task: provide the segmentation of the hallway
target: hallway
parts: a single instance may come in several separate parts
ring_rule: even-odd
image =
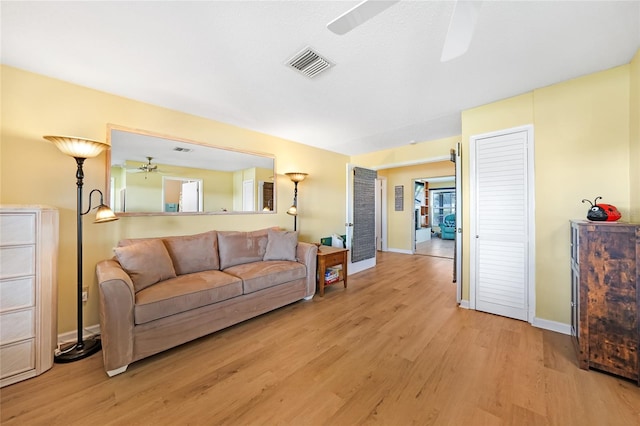
[[[418,255],[430,256],[446,258],[453,259],[455,247],[454,240],[443,240],[437,237],[434,237],[429,240],[422,242],[416,244],[415,254]]]

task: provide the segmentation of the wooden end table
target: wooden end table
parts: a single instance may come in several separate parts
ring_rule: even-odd
[[[331,283],[334,284],[340,281],[344,282],[344,288],[347,288],[347,257],[348,249],[321,245],[318,247],[317,260],[317,273],[318,287],[320,296],[324,296],[325,278],[326,269],[333,266],[342,265],[342,269],[338,281]]]

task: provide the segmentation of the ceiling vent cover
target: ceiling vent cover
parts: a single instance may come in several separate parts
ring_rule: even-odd
[[[181,147],[175,147],[174,146],[173,151],[178,152],[186,152],[184,153],[192,152],[193,150],[193,149]]]
[[[317,75],[333,66],[331,62],[309,47],[307,47],[287,61],[287,65],[293,68],[299,72],[310,78],[316,77]]]

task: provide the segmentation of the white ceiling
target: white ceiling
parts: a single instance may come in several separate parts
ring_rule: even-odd
[[[415,1],[403,0],[341,37],[326,29],[326,24],[358,3],[350,1],[295,1],[35,2],[1,2],[1,60],[4,64],[130,98],[259,131],[279,137],[349,155],[357,154],[460,134],[460,111],[572,78],[628,63],[640,46],[640,1],[483,1],[471,47],[464,56],[441,64],[441,51],[454,5],[451,1]],[[311,80],[286,66],[285,62],[307,45],[313,48],[336,65]]]

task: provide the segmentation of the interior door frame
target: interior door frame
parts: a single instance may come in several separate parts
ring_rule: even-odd
[[[458,142],[454,153],[455,157],[455,170],[456,212],[455,251],[455,265],[456,299],[458,304],[462,304],[462,238],[463,234],[462,225],[462,167],[461,144],[462,143]]]
[[[507,135],[512,133],[527,132],[527,208],[530,213],[527,225],[527,247],[528,251],[527,266],[527,295],[528,299],[527,314],[527,321],[532,324],[535,319],[535,308],[536,304],[535,293],[536,288],[535,281],[535,192],[534,181],[535,177],[534,162],[534,126],[530,124],[511,128],[470,136],[470,156],[469,160],[470,168],[469,186],[470,214],[470,252],[469,264],[470,268],[469,287],[469,308],[476,310],[477,264],[477,251],[475,237],[477,233],[477,219],[473,211],[476,201],[476,188],[477,182],[476,175],[477,171],[475,158],[476,150],[476,144],[478,140]]]
[[[376,196],[375,200],[376,212],[376,250],[385,252],[388,250],[387,235],[387,189],[387,181],[386,177],[379,177],[376,180]]]

